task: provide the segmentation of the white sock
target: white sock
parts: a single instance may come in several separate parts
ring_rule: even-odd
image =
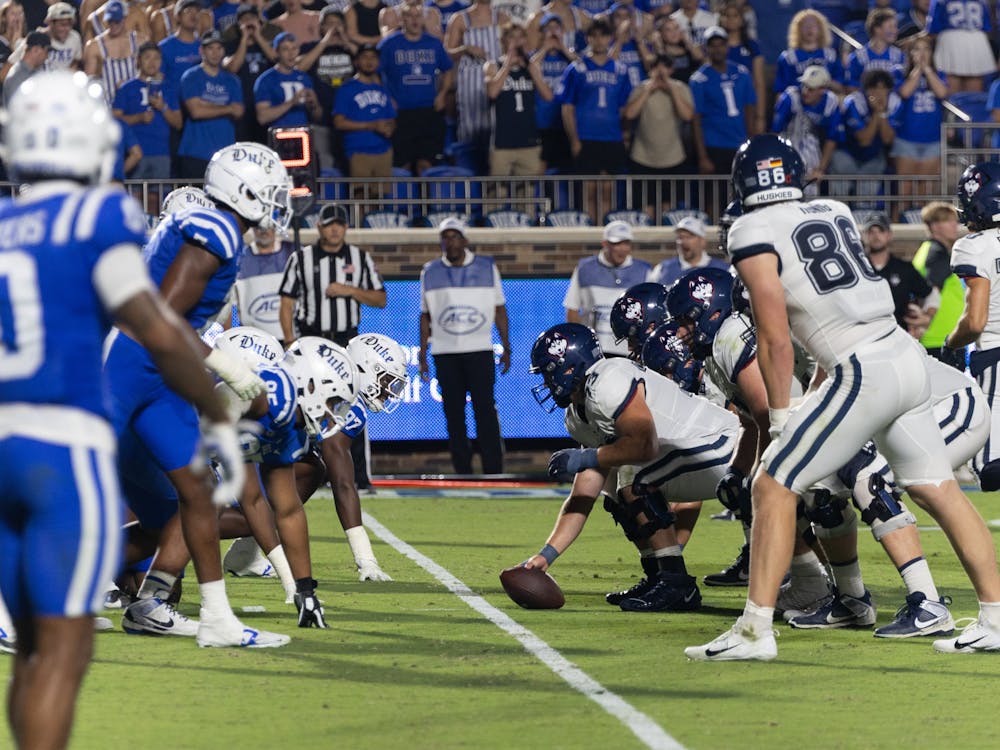
[[[356,563],[359,567],[365,562],[376,562],[369,538],[365,529],[363,526],[355,526],[344,531]]]
[[[652,555],[656,558],[670,557],[682,555],[682,548],[678,545],[674,545],[655,550]]]
[[[995,629],[1000,629],[1000,602],[979,602],[980,610],[980,620],[986,622]]]
[[[154,596],[164,600],[168,597],[178,577],[161,570],[150,569],[143,581],[137,593],[137,599],[146,599]]]
[[[224,580],[220,579],[215,581],[200,583],[199,587],[201,598],[201,608],[204,614],[210,617],[217,618],[235,617],[226,594]]]
[[[865,589],[858,558],[856,556],[853,560],[843,563],[831,563],[832,571],[835,584],[840,594],[845,594],[852,597],[859,598],[864,596]]]
[[[792,578],[801,577],[808,577],[825,576],[825,570],[815,552],[810,550],[802,554],[794,556],[792,559],[790,570]]]
[[[909,594],[921,592],[931,601],[939,601],[940,597],[930,571],[927,561],[922,557],[917,557],[900,567],[899,572]]]
[[[744,630],[748,630],[753,637],[760,637],[770,633],[773,628],[774,607],[762,607],[755,604],[751,600],[747,599],[742,619],[742,623]]]
[[[267,557],[278,576],[287,596],[293,596],[296,592],[296,586],[295,581],[285,554],[283,550],[283,546],[279,544],[267,555]]]

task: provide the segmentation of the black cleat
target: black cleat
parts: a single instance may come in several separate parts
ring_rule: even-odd
[[[749,575],[749,546],[744,544],[739,554],[731,564],[721,572],[707,575],[703,579],[703,583],[708,586],[744,587],[748,585]]]
[[[701,596],[694,577],[685,574],[660,572],[654,586],[642,596],[629,598],[621,602],[620,607],[623,611],[644,612],[680,612],[698,610],[701,605]]]
[[[650,590],[657,582],[656,576],[646,576],[628,589],[616,592],[610,592],[605,595],[605,599],[607,603],[614,606],[618,606],[626,599],[640,597]]]

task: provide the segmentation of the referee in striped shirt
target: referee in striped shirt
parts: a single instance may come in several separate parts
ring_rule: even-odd
[[[279,291],[280,299],[279,319],[286,348],[299,336],[322,336],[344,347],[358,332],[361,305],[383,308],[387,305],[386,291],[373,259],[367,252],[345,242],[348,225],[348,214],[345,207],[337,204],[325,204],[320,212],[318,222],[319,242],[297,250],[288,259]],[[369,490],[372,486],[367,472],[370,461],[370,445],[366,429],[352,444],[351,453],[354,464],[356,485],[362,490]]]
[[[373,259],[367,252],[345,242],[349,216],[345,207],[337,204],[326,204],[320,212],[318,224],[319,242],[294,251],[286,264],[280,288],[280,324],[286,347],[300,336],[323,336],[344,347],[358,332],[361,305],[384,308],[387,302],[386,293]]]

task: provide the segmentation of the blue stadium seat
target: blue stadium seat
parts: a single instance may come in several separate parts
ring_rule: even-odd
[[[583,212],[571,210],[552,211],[545,216],[545,225],[553,227],[580,227],[593,226],[593,223],[589,215]]]
[[[541,182],[537,183],[536,198],[549,198],[551,201],[551,211],[561,211],[570,209],[570,186],[568,182],[564,180],[551,181]],[[559,170],[551,168],[545,171],[545,177],[558,177],[560,174]]]
[[[513,210],[499,210],[490,212],[485,217],[485,226],[493,228],[510,228],[529,227],[533,226],[533,221],[528,215],[522,212]]]
[[[958,92],[950,96],[948,100],[951,104],[968,115],[972,123],[988,123],[992,122],[991,112],[987,105],[988,94],[984,92]],[[967,148],[985,147],[989,145],[991,131],[987,129],[974,130],[961,128],[961,121],[953,117],[956,135],[961,145]]]
[[[903,212],[901,216],[902,222],[908,224],[922,224],[923,222],[921,215],[921,209],[917,208],[913,208]]]
[[[693,217],[698,219],[705,224],[710,224],[712,223],[707,213],[703,211],[695,209],[676,209],[671,211],[663,212],[661,220],[663,225],[668,226],[676,226],[683,218]]]
[[[410,226],[410,219],[406,214],[399,212],[388,210],[381,210],[368,213],[364,216],[362,224],[363,228],[384,229],[404,228]]]
[[[319,199],[323,201],[339,201],[346,200],[348,196],[348,186],[343,174],[338,168],[324,168],[320,170],[320,179],[338,180],[335,182],[330,182],[322,184],[319,189]]]
[[[466,209],[465,200],[470,199],[474,201],[481,197],[481,188],[478,182],[467,183],[463,180],[474,176],[471,170],[450,166],[438,166],[427,169],[422,176],[426,178],[454,178],[456,179],[425,183],[425,196],[428,201],[433,201],[427,205],[427,213],[460,213]]]
[[[400,203],[393,203],[389,208],[396,212],[411,215],[418,213],[415,208],[420,195],[420,184],[416,182],[407,182],[400,179],[393,179],[391,198]],[[393,167],[392,178],[412,178],[412,173],[403,168]],[[405,203],[408,201],[414,201],[414,203]]]
[[[450,211],[436,211],[430,212],[423,216],[415,218],[410,224],[412,227],[435,228],[443,221],[447,218],[456,218],[468,224],[469,218],[466,214],[460,212]]]
[[[604,217],[604,223],[605,225],[613,221],[623,221],[631,226],[638,227],[652,226],[654,221],[645,213],[641,211],[631,210],[619,210],[608,212]]]

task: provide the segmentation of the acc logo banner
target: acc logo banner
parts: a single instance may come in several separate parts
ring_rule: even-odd
[[[454,335],[467,335],[479,330],[486,322],[486,316],[474,307],[465,305],[457,305],[446,308],[439,317],[439,324],[448,333]]]
[[[270,293],[261,295],[252,300],[248,308],[249,316],[255,321],[261,323],[279,323],[280,297],[277,293]]]

